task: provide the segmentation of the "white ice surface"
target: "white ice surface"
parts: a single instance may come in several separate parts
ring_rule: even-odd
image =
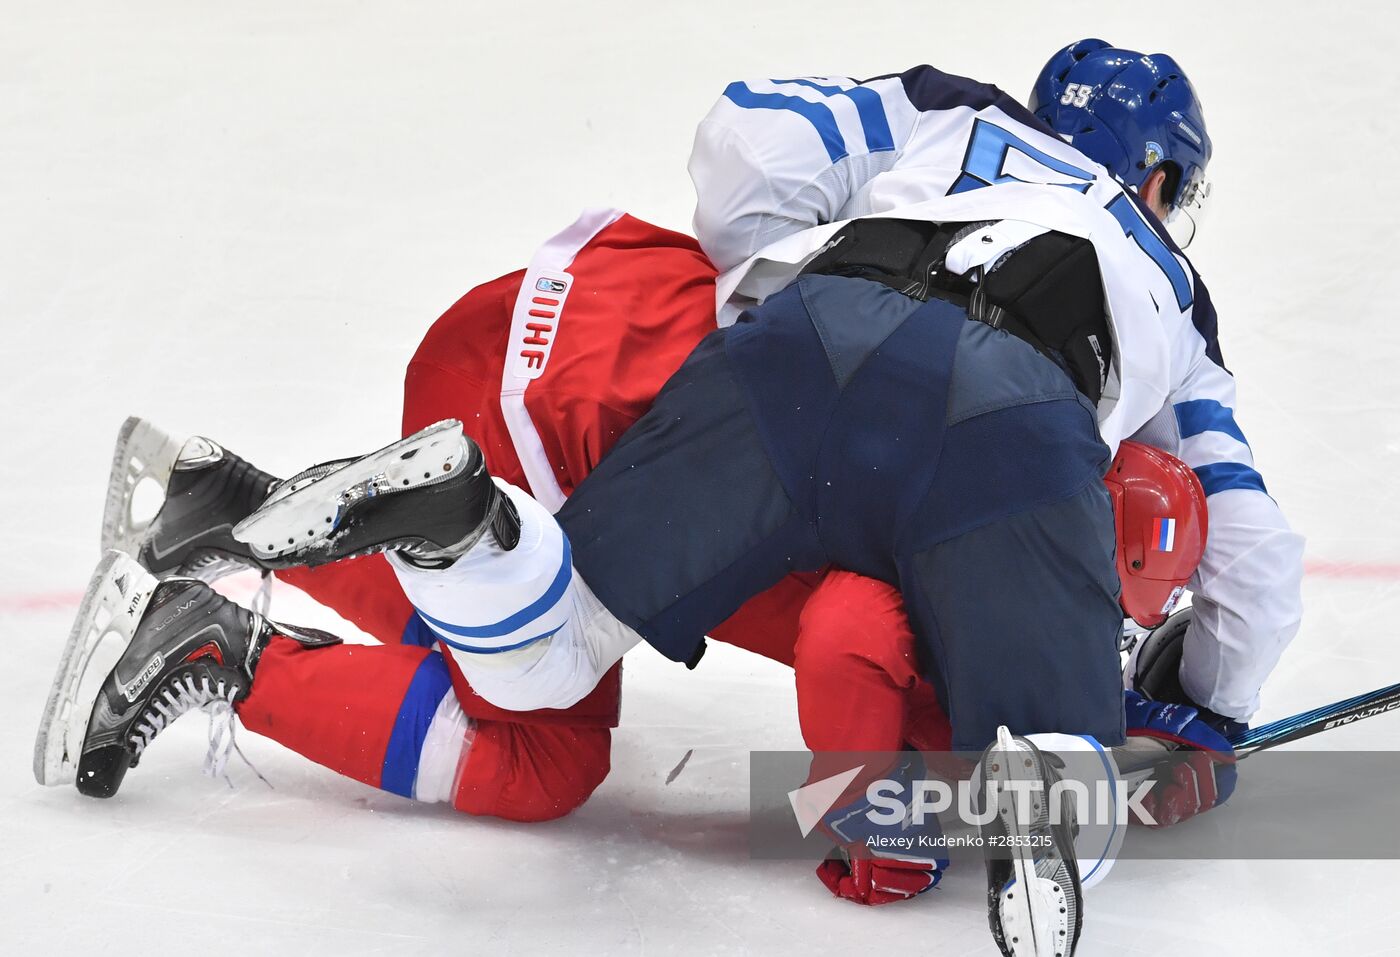
[[[918,902],[872,911],[833,901],[803,866],[746,860],[747,751],[799,746],[788,672],[721,646],[691,675],[644,652],[631,662],[612,776],[578,815],[546,826],[516,827],[413,806],[321,770],[264,740],[241,738],[273,791],[234,762],[236,789],[199,775],[204,722],[190,717],[161,739],[115,800],[98,803],[32,783],[29,750],[56,654],[93,561],[111,438],[126,413],[214,436],[275,472],[372,446],[396,431],[402,366],[429,322],[473,284],[524,264],[534,245],[588,205],[614,205],[683,230],[691,201],[684,165],[693,124],[729,79],[830,73],[870,76],[929,61],[1024,94],[1047,54],[1079,34],[1176,54],[1202,91],[1215,145],[1216,207],[1194,254],[1221,311],[1225,357],[1240,378],[1241,419],[1271,489],[1310,540],[1306,625],[1264,695],[1267,718],[1400,679],[1397,389],[1400,183],[1390,169],[1400,151],[1400,34],[1392,4],[1033,4],[661,2],[596,3],[6,2],[0,21],[0,490],[0,952],[65,953],[142,944],[205,953],[787,952],[989,954],[979,869],[963,868]],[[1396,950],[1398,863],[1124,862],[1088,900],[1083,954],[1378,954]],[[1317,740],[1333,747],[1400,749],[1400,718],[1368,721]],[[282,615],[325,622],[295,596],[278,595]],[[664,777],[690,747],[696,755],[671,786]],[[1239,797],[1225,813],[1249,813],[1247,766]]]

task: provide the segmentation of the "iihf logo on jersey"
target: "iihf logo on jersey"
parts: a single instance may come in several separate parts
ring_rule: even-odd
[[[572,276],[560,270],[532,266],[524,280],[513,311],[511,338],[514,345],[512,359],[508,371],[518,379],[536,379],[543,374],[561,323],[564,308],[572,282]]]

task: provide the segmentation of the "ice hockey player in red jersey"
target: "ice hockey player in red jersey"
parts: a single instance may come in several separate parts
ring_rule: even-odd
[[[693,240],[612,210],[593,210],[541,247],[530,267],[471,290],[432,326],[409,365],[405,379],[404,434],[453,415],[473,424],[491,472],[556,507],[649,405],[663,382],[714,324],[714,271]],[[282,568],[277,574],[382,642],[379,646],[342,645],[293,626],[271,625],[255,653],[256,673],[226,674],[224,688],[243,724],[340,773],[417,800],[449,802],[464,812],[527,821],[558,817],[580,805],[607,774],[610,730],[619,717],[620,665],[586,698],[565,710],[505,711],[475,693],[408,600],[382,556],[374,555],[315,568]],[[799,654],[812,664],[798,674],[805,728],[813,746],[852,750],[901,741],[931,750],[947,747],[947,723],[912,664],[912,640],[890,586],[838,572],[810,603],[822,575],[795,575],[752,601],[711,636],[791,665]],[[228,531],[259,504],[277,480],[207,438],[175,441],[144,420],[132,419],[118,437],[103,544],[125,548],[156,576],[196,575],[206,579],[259,562]],[[190,690],[177,679],[169,690],[179,704],[158,703],[146,741],[110,743],[111,762],[79,771],[85,723],[50,726],[36,754],[36,774],[50,784],[79,773],[78,786],[89,793],[113,794],[129,764],[179,709],[205,705],[201,673]],[[862,723],[838,712],[860,683],[863,654],[844,638],[854,633],[888,636],[868,647],[903,650],[884,663],[908,694],[897,725],[859,732]],[[55,720],[100,633],[77,634],[54,688],[48,719]],[[154,520],[139,524],[130,513],[133,490],[146,477],[164,485],[167,498]],[[828,693],[832,658],[854,661],[857,674],[840,695]],[[157,600],[175,601],[208,600],[203,586],[170,583]],[[196,655],[194,666],[238,666]]]

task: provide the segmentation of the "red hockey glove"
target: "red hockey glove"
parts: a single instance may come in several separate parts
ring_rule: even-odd
[[[948,861],[943,859],[924,860],[872,855],[872,839],[941,837],[942,831],[936,816],[931,815],[910,825],[908,808],[903,818],[892,824],[879,824],[868,815],[872,808],[864,789],[858,789],[845,805],[827,811],[821,822],[821,831],[835,840],[838,858],[824,860],[816,870],[818,878],[836,897],[867,905],[879,905],[911,898],[936,886]],[[912,793],[914,781],[927,775],[922,757],[916,752],[905,752],[896,765],[884,772],[886,777],[900,783],[899,793],[907,796]]]
[[[938,885],[942,873],[934,862],[909,861],[884,858],[873,858],[850,853],[864,848],[842,849],[843,860],[823,860],[815,872],[822,882],[836,897],[866,905],[878,905],[909,899]]]

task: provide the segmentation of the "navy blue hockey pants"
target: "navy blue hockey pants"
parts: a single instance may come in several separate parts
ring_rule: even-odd
[[[962,308],[939,300],[922,303],[868,280],[809,275],[706,338],[668,382],[649,413],[630,428],[557,515],[572,544],[574,565],[608,609],[671,659],[693,661],[708,630],[790,572],[837,566],[894,584],[903,594],[924,669],[948,712],[957,749],[981,749],[1004,723],[1018,734],[1046,731],[1092,734],[1104,744],[1122,743],[1124,723],[1117,643],[1121,626],[1111,504],[1101,480],[1109,463],[1092,407],[1058,365],[1018,338],[967,318]]]

